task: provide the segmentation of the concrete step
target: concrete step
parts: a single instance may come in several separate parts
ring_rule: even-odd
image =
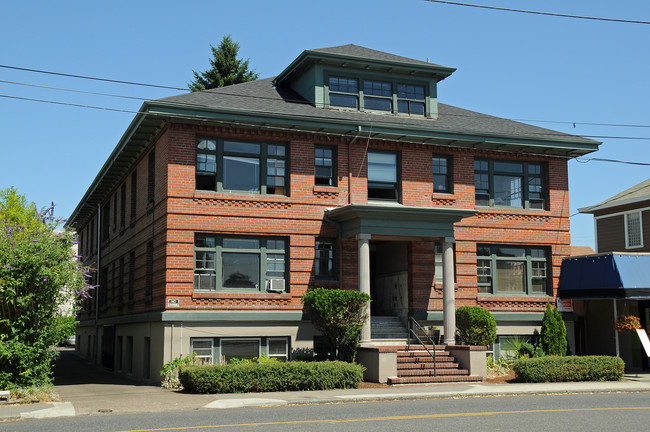
[[[472,376],[468,375],[466,376],[444,375],[442,376],[426,376],[404,377],[388,377],[387,383],[391,385],[408,384],[440,383],[463,383],[482,382],[482,377],[478,376]]]

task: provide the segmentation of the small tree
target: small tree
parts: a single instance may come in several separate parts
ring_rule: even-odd
[[[193,71],[195,80],[188,84],[188,88],[193,92],[222,87],[235,84],[256,80],[260,75],[253,70],[249,70],[249,60],[238,59],[239,44],[233,41],[230,35],[225,35],[218,47],[210,46],[212,53],[212,57],[210,61],[211,68],[202,72]]]
[[[73,299],[75,292],[85,296],[88,288],[83,270],[72,249],[74,237],[72,232],[56,230],[59,221],[52,218],[53,206],[41,212],[14,189],[0,190],[0,388],[29,387],[42,385],[50,381],[52,363],[56,354],[49,348],[62,340],[59,306]]]
[[[316,329],[320,331],[327,340],[334,351],[336,359],[348,362],[353,362],[356,355],[356,351],[358,347],[363,324],[367,318],[366,306],[370,299],[369,295],[357,291],[334,289],[316,288],[306,292],[301,299],[307,308]]]
[[[496,339],[496,321],[490,312],[485,309],[475,306],[463,306],[456,309],[457,336],[464,343],[469,345],[486,346],[493,344]]]
[[[540,339],[541,344],[544,351],[547,355],[566,355],[567,349],[567,340],[566,327],[559,311],[548,302],[546,308],[543,318]]]

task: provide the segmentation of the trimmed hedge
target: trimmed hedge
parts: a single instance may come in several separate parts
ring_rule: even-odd
[[[604,381],[619,381],[623,378],[625,365],[622,358],[606,356],[546,356],[535,358],[526,358],[515,360],[512,365],[512,369],[517,373],[518,380],[529,383],[550,382]]]
[[[462,306],[456,309],[455,313],[457,329],[456,334],[464,344],[478,346],[489,346],[494,343],[497,337],[496,328],[496,320],[490,312],[483,308],[475,306]]]
[[[363,379],[364,366],[339,361],[311,362],[291,361],[293,362],[274,362],[254,364],[203,365],[182,367],[179,374],[180,381],[186,391],[194,393],[232,393],[319,390],[357,388]]]

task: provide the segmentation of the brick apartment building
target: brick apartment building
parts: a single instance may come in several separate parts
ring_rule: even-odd
[[[454,69],[352,45],[305,51],[275,78],[145,102],[68,221],[79,233],[82,256],[96,270],[97,292],[84,304],[77,332],[77,350],[113,370],[156,382],[162,363],[194,351],[204,362],[218,363],[229,358],[266,354],[282,359],[313,350],[316,333],[304,314],[300,297],[311,287],[336,287],[366,291],[371,295],[371,321],[383,316],[397,317],[403,326],[409,318],[443,327],[445,343],[454,344],[454,307],[478,304],[494,313],[502,340],[511,335],[534,335],[539,329],[545,304],[555,299],[562,257],[570,254],[567,160],[597,150],[598,142],[437,103],[437,87]],[[370,347],[379,337],[368,321],[361,342]],[[406,332],[387,336],[405,340]]]

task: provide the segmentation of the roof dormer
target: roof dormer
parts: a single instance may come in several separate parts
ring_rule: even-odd
[[[438,118],[437,95],[437,83],[452,74],[455,69],[403,57],[350,44],[336,47],[311,50],[306,50],[274,80],[274,86],[288,86],[317,107],[330,109],[351,110],[407,116]]]

